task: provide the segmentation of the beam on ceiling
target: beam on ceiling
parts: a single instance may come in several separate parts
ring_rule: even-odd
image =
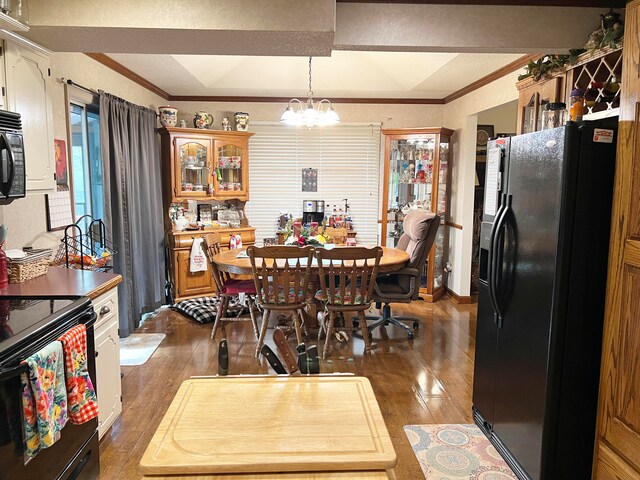
[[[591,32],[600,25],[600,15],[607,11],[599,8],[508,6],[398,4],[366,3],[338,3],[336,11],[336,31],[334,49],[345,50],[457,52],[492,53],[519,53],[526,54],[538,52],[559,53],[584,46]]]
[[[375,3],[398,4],[420,4],[424,5],[432,4],[455,5],[480,5],[487,6],[491,5],[504,6],[541,6],[564,7],[592,7],[615,8],[624,8],[625,4],[625,0],[335,0],[339,3]]]

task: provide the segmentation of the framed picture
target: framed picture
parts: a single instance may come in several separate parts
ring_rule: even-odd
[[[55,157],[56,179],[57,191],[69,191],[69,186],[67,156],[66,144],[65,140],[58,139],[54,139]]]
[[[494,137],[494,125],[477,125],[476,150],[476,154],[481,155],[486,154],[487,143],[489,139]]]

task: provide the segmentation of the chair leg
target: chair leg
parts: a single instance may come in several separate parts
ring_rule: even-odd
[[[255,315],[255,304],[254,300],[252,296],[247,296],[247,299],[249,307],[249,312],[255,337],[257,341],[259,338],[259,332]]]
[[[264,342],[271,312],[271,310],[265,309],[263,315],[261,329],[260,334],[256,348],[255,353],[255,357],[258,358],[260,354],[260,351]]]
[[[221,296],[220,300],[218,305],[216,318],[214,322],[211,334],[211,339],[214,339],[221,322],[221,319],[225,310],[224,306],[227,299],[227,296]]]
[[[298,344],[302,343],[303,342],[302,333],[302,326],[303,318],[302,314],[300,310],[296,310],[293,316],[293,319],[296,336]]]
[[[329,349],[329,343],[331,339],[332,335],[335,317],[335,312],[330,310],[328,316],[328,324],[325,316],[325,325],[326,337],[322,355],[323,360],[325,359]]]
[[[365,347],[365,352],[371,351],[371,345],[369,333],[369,329],[367,328],[366,317],[364,311],[360,310],[358,313],[360,330],[361,330]]]

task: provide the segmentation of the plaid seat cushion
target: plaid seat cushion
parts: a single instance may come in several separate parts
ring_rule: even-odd
[[[331,304],[338,305],[362,305],[363,300],[360,289],[356,289],[355,296],[353,300],[352,298],[350,288],[349,291],[345,291],[345,295],[344,299],[341,298],[341,294],[340,290],[336,290],[334,294],[334,300]],[[328,302],[328,298],[325,294],[323,290],[318,290],[315,295],[316,299],[324,303]]]
[[[174,305],[173,308],[196,321],[203,324],[214,322],[216,318],[219,301],[216,297],[201,297],[200,298],[190,299],[182,301]]]

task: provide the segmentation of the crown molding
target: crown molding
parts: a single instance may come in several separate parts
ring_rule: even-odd
[[[482,78],[441,99],[433,98],[332,98],[331,103],[372,104],[428,105],[443,105],[463,96],[525,66],[532,60],[539,58],[541,53],[525,55]],[[113,59],[104,53],[84,53],[89,57],[122,75],[168,101],[221,102],[273,103],[287,103],[291,97],[247,96],[208,96],[172,95]]]

